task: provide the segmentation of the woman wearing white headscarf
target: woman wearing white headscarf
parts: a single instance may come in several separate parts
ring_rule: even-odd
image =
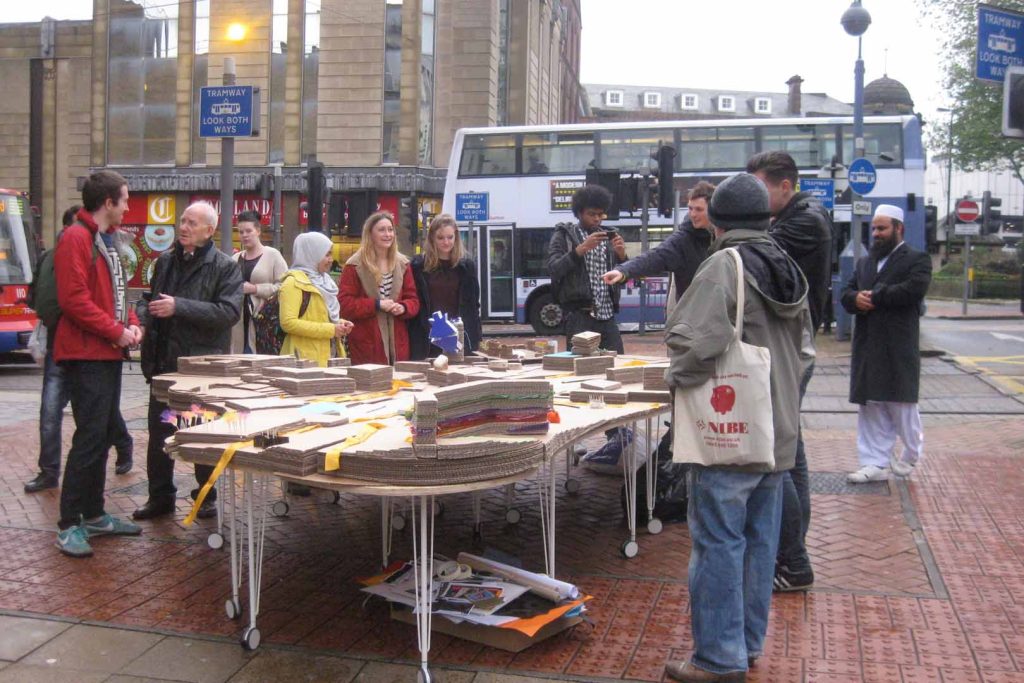
[[[337,284],[328,273],[332,260],[332,241],[322,233],[310,232],[298,235],[294,242],[292,269],[285,274],[279,294],[280,324],[286,335],[280,355],[291,355],[314,360],[322,367],[327,366],[329,357],[345,356],[340,340],[352,330],[352,322],[341,319]]]

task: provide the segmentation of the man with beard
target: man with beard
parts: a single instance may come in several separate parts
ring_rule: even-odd
[[[897,206],[882,204],[877,207],[872,223],[872,243],[869,254],[857,262],[854,274],[844,287],[841,298],[844,309],[856,316],[852,351],[850,401],[859,405],[857,445],[860,469],[848,475],[849,483],[863,483],[887,479],[889,470],[901,477],[909,476],[922,454],[923,432],[918,406],[920,370],[919,319],[931,278],[931,259],[926,253],[913,249],[904,242],[904,211]],[[904,444],[903,456],[897,457],[894,452],[897,435]]]

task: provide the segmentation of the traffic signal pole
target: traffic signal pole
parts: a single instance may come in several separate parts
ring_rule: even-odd
[[[232,226],[234,210],[233,189],[234,159],[234,136],[221,137],[220,209],[219,225],[220,233],[220,250],[226,254],[232,254]],[[224,57],[223,68],[223,86],[229,86],[236,85],[235,61],[233,57]]]
[[[965,318],[968,314],[968,300],[970,287],[971,261],[971,237],[969,234],[964,237],[964,262],[962,314]]]

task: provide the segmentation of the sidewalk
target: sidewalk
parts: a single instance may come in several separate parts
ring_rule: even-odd
[[[926,302],[927,308],[926,317],[949,319],[1000,320],[1005,319],[1018,319],[1022,317],[1020,301],[968,301],[968,314],[964,317],[962,309],[962,300],[936,299],[929,298]]]
[[[845,397],[848,347],[825,337],[805,406],[804,425],[811,470],[813,513],[808,539],[818,580],[812,592],[775,597],[766,652],[747,680],[766,682],[1024,682],[1024,423],[1020,406],[977,378],[938,358],[923,361],[927,457],[909,481],[846,486],[843,474],[855,468],[855,414],[841,409]],[[237,643],[242,624],[225,618],[222,606],[229,593],[227,554],[205,545],[213,521],[183,527],[184,500],[175,518],[146,524],[142,537],[97,539],[92,560],[71,560],[52,547],[58,499],[54,491],[28,496],[20,488],[32,471],[38,445],[34,419],[0,425],[0,615],[0,681],[353,681],[415,681],[415,628],[391,621],[383,604],[364,602],[353,577],[372,573],[380,562],[379,509],[376,500],[346,495],[337,506],[310,499],[294,500],[289,516],[269,518],[259,625],[265,644],[248,654]],[[516,655],[439,635],[433,636],[431,656],[436,681],[515,683],[549,679],[587,681],[660,681],[666,659],[686,657],[691,647],[686,578],[690,544],[685,524],[669,524],[658,537],[639,530],[640,555],[628,561],[618,551],[626,535],[619,503],[620,479],[573,470],[582,490],[573,496],[558,485],[558,574],[592,594],[590,622]],[[451,556],[462,550],[503,552],[535,570],[543,561],[534,483],[523,482],[515,497],[524,519],[516,526],[505,524],[503,491],[488,492],[483,499],[484,538],[473,539],[471,496],[450,496],[437,523],[437,551]],[[107,476],[108,510],[125,515],[145,500],[145,432],[135,429],[137,469],[124,477]],[[660,334],[626,336],[629,347],[664,353]],[[125,414],[131,428],[142,428],[144,408],[136,400]],[[393,558],[409,556],[409,531],[395,535]],[[184,468],[179,466],[179,491],[190,489]],[[984,404],[987,415],[966,414]]]

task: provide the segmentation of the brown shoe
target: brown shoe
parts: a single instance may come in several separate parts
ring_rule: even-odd
[[[666,673],[671,679],[685,683],[746,683],[746,672],[742,671],[719,674],[698,668],[688,661],[674,661],[666,664]]]

